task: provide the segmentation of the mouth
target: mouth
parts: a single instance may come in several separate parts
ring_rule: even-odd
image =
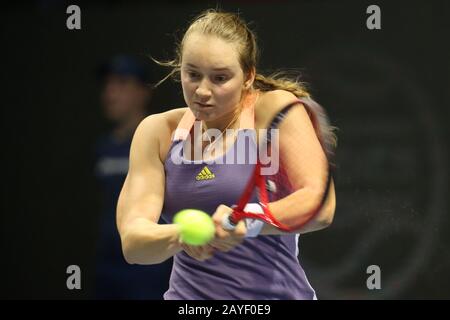
[[[205,104],[197,102],[194,103],[197,105],[202,109],[208,109],[213,107],[213,105],[211,104]]]

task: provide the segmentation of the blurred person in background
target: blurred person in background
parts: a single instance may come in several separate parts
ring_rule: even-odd
[[[132,138],[137,125],[149,114],[148,109],[152,96],[152,87],[150,83],[150,73],[143,62],[136,57],[121,55],[102,65],[98,70],[102,84],[101,101],[103,114],[110,125],[110,130],[97,139],[95,147],[95,173],[101,193],[102,207],[99,224],[99,234],[96,249],[96,262],[94,293],[95,299],[162,299],[163,293],[167,290],[172,264],[171,259],[158,265],[144,266],[127,264],[123,257],[119,235],[116,224],[115,215],[118,197],[128,171],[129,152]]]

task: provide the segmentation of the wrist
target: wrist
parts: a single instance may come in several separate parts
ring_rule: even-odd
[[[264,222],[258,219],[246,218],[245,221],[247,230],[246,237],[246,238],[250,238],[257,237],[260,233],[264,225]],[[244,211],[259,214],[264,214],[264,212],[262,206],[258,203],[248,203],[244,209]]]

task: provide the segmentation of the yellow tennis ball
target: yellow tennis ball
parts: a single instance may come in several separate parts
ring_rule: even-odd
[[[194,209],[186,209],[178,212],[174,217],[174,223],[178,224],[181,228],[180,233],[181,241],[187,244],[192,245],[203,245],[209,242],[214,236],[215,230],[215,226],[212,219],[208,214],[203,211]]]

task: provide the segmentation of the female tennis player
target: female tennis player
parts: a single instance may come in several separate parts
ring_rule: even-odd
[[[179,108],[147,117],[136,130],[131,147],[129,172],[121,192],[117,209],[117,221],[125,259],[132,264],[157,264],[174,255],[174,260],[169,289],[164,295],[165,299],[195,300],[208,299],[318,299],[298,260],[298,234],[319,230],[329,226],[333,219],[336,201],[333,181],[330,177],[330,156],[334,153],[335,139],[332,128],[324,119],[320,107],[311,99],[300,82],[283,77],[266,77],[256,72],[258,50],[254,34],[237,14],[207,10],[201,14],[191,23],[178,46],[175,60],[159,64],[172,67],[172,71],[163,81],[173,75],[180,79],[187,108]],[[270,202],[261,205],[255,192],[245,209],[259,214],[269,209],[275,219],[290,229],[289,233],[257,219],[246,219],[239,221],[234,229],[223,228],[223,221],[232,211],[251,178],[256,164],[248,159],[263,140],[260,135],[243,146],[237,142],[243,134],[269,128],[275,116],[287,106],[291,107],[280,124],[278,151],[269,155],[279,154],[278,173],[266,176]],[[171,223],[175,213],[187,208],[200,209],[212,215],[216,229],[214,238],[207,244],[200,246],[190,246],[180,241],[180,228]],[[231,161],[243,153],[247,156],[245,162]],[[170,223],[164,226],[156,223],[161,216]],[[284,180],[274,178],[283,175]]]

